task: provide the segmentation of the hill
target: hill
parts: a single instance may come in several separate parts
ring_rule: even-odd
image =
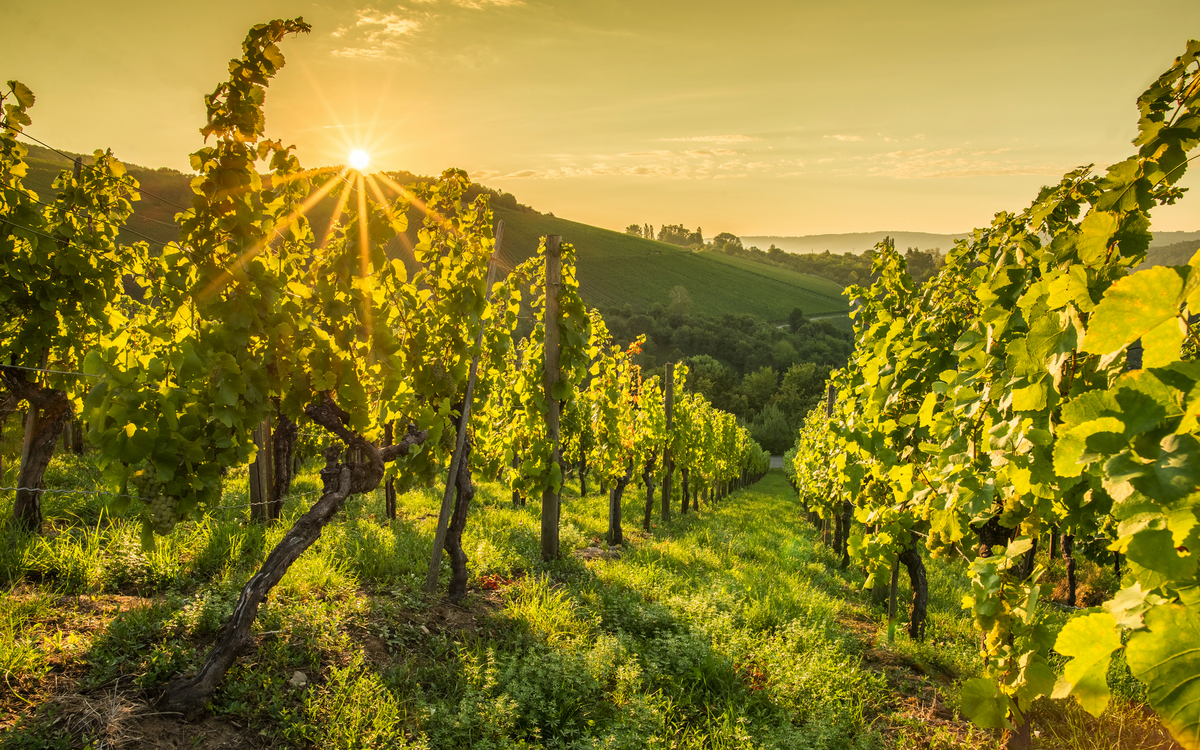
[[[135,204],[135,213],[121,234],[121,240],[130,243],[143,240],[155,247],[177,239],[177,229],[173,216],[190,205],[192,193],[190,186],[191,176],[169,168],[152,169],[135,165],[125,164],[130,175],[136,179],[141,187],[141,200]],[[58,152],[32,144],[27,144],[29,151],[27,159],[29,170],[24,180],[25,186],[37,192],[41,200],[49,202],[54,194],[52,184],[62,171],[71,168],[71,161]],[[91,161],[91,155],[82,155],[66,152],[72,157],[81,156],[86,164]]]
[[[800,254],[829,252],[836,254],[851,252],[860,253],[871,249],[886,237],[893,238],[898,249],[902,250],[912,247],[924,250],[939,249],[944,253],[952,247],[957,239],[966,238],[968,234],[938,234],[919,232],[878,231],[836,234],[823,234],[799,236],[742,236],[742,243],[747,247],[755,246],[765,250],[772,244],[787,252]]]
[[[497,193],[492,200],[496,218],[505,220],[506,231],[501,260],[510,268],[535,253],[540,236],[556,233],[576,247],[581,293],[589,304],[599,307],[668,305],[671,289],[682,285],[691,296],[693,314],[718,317],[727,314],[747,313],[779,323],[797,306],[807,314],[841,313],[849,309],[837,283],[818,277],[729,258],[716,253],[698,253],[677,246],[604,229],[532,211]],[[121,240],[128,242],[144,240],[160,246],[177,238],[173,217],[183,207],[191,204],[190,176],[174,170],[125,165],[143,187],[143,196]],[[52,182],[62,170],[70,167],[70,160],[52,150],[30,144],[28,185],[48,201]],[[421,217],[412,209],[407,241],[394,242],[388,253],[412,263],[411,248]],[[336,201],[327,197],[308,213],[318,235],[328,226]],[[394,176],[401,182],[411,182],[421,178],[403,172]]]
[[[910,247],[925,250],[940,249],[943,254],[953,246],[956,240],[966,238],[969,234],[941,234],[914,232],[879,231],[837,234],[822,234],[798,236],[741,236],[744,247],[757,247],[764,250],[773,245],[789,253],[803,254],[830,252],[834,254],[841,254],[849,252],[860,253],[871,249],[886,237],[891,237],[898,249],[903,250]],[[1151,249],[1163,248],[1185,242],[1190,243],[1194,248],[1200,241],[1200,232],[1178,232],[1156,232],[1151,242]],[[1181,262],[1186,263],[1191,254]]]
[[[1200,233],[1185,233],[1181,232],[1172,234],[1197,234],[1197,238],[1185,240],[1162,246],[1156,246],[1152,245],[1147,254],[1146,260],[1134,270],[1140,270],[1159,265],[1174,266],[1186,265],[1194,254],[1200,250]]]
[[[793,308],[800,307],[807,315],[848,311],[839,285],[828,280],[709,252],[699,252],[551,216],[498,209],[495,216],[506,221],[503,256],[507,264],[523,260],[535,252],[540,235],[557,234],[576,247],[581,291],[587,302],[602,307],[660,303],[667,306],[670,292],[675,286],[683,286],[691,296],[693,313],[718,316],[728,313],[750,313],[771,321],[784,321]]]

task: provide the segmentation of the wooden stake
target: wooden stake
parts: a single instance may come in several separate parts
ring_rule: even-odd
[[[560,436],[559,413],[559,401],[553,397],[553,389],[559,380],[560,334],[558,322],[559,295],[561,284],[561,236],[549,234],[546,238],[545,299],[544,322],[544,346],[545,358],[544,385],[547,404],[546,424],[547,428],[547,439],[550,443],[552,462],[561,463],[559,440]],[[547,561],[555,559],[559,556],[559,493],[550,488],[543,490],[541,524],[541,550],[543,559]]]
[[[666,420],[667,440],[664,446],[663,459],[664,478],[662,485],[661,512],[661,520],[664,525],[670,521],[671,507],[673,460],[671,449],[671,443],[673,427],[673,403],[674,399],[673,376],[674,367],[673,363],[667,363],[665,367],[664,402]]]
[[[458,484],[459,467],[464,452],[466,435],[468,430],[474,389],[483,337],[484,324],[482,320],[475,342],[475,354],[472,359],[457,433],[438,521],[426,584],[426,592],[435,593],[437,589],[438,579],[445,541],[453,506],[453,500],[455,489]],[[504,222],[500,220],[497,225],[493,252],[490,256],[484,294],[489,296],[494,279],[497,260],[503,237]]]
[[[385,514],[388,519],[393,520],[396,518],[396,494],[393,477],[388,477],[386,481],[384,490],[385,498]],[[385,427],[384,442],[384,446],[392,446],[394,439],[394,423],[389,422]]]
[[[250,489],[251,519],[260,522],[268,522],[270,518],[270,510],[273,499],[274,478],[273,463],[272,427],[270,416],[261,422],[253,431],[253,438],[258,451],[256,457],[250,468]]]
[[[888,628],[888,642],[892,643],[894,640],[896,620],[897,600],[898,572],[898,562],[894,562],[891,569],[891,575],[889,591],[888,616],[889,625]]]
[[[20,461],[20,466],[25,466],[28,462],[30,452],[37,426],[39,410],[32,404],[29,403],[24,422],[25,428]]]

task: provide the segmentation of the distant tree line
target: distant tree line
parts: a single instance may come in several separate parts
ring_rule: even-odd
[[[662,225],[656,236],[653,225],[649,224],[640,225],[631,223],[625,230],[626,234],[649,239],[654,239],[674,245],[696,249],[703,249],[705,245],[702,230],[699,226],[694,232],[689,230],[683,224]]]
[[[744,248],[740,238],[728,233],[722,233],[713,238],[711,249],[731,255],[788,268],[799,272],[828,278],[844,286],[855,284],[867,284],[870,279],[874,252],[870,250],[860,253],[848,252],[838,256],[828,251],[821,253],[790,253],[772,244],[765,252],[757,247]],[[944,257],[940,249],[924,250],[909,247],[905,254],[909,273],[918,285],[934,275],[944,263]]]
[[[773,325],[749,314],[727,314],[717,318],[691,315],[691,300],[685,287],[677,286],[670,293],[668,306],[660,303],[639,307],[627,305],[602,311],[615,340],[625,345],[641,334],[648,338],[636,362],[649,370],[670,361],[687,361],[691,370],[689,387],[703,394],[713,405],[736,414],[765,449],[780,455],[792,445],[804,415],[820,401],[829,371],[845,364],[853,348],[853,337],[848,328],[823,320],[808,320],[799,309],[793,311],[786,326]]]
[[[724,231],[705,243],[700,227],[692,233],[681,224],[661,226],[656,236],[652,224],[630,224],[625,231],[629,235],[658,240],[690,249],[715,251],[826,278],[844,286],[869,283],[874,251],[860,253],[848,252],[838,256],[828,251],[821,253],[790,253],[772,244],[767,250],[744,246],[740,237]],[[940,249],[924,250],[909,247],[906,253],[909,272],[915,283],[919,285],[935,274],[945,261]]]

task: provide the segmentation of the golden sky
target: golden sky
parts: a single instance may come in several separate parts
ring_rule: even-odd
[[[1094,162],[1102,168],[1133,153],[1137,96],[1200,32],[1198,0],[1039,0],[1035,2],[870,0],[819,2],[668,0],[415,0],[367,4],[347,0],[242,2],[0,0],[0,80],[19,79],[38,95],[31,135],[74,152],[108,146],[130,163],[187,169],[187,154],[199,147],[204,96],[222,79],[250,24],[274,18],[304,16],[314,33],[283,42],[288,63],[268,93],[268,133],[296,146],[306,166],[345,162],[352,147],[370,151],[374,167],[433,174],[453,165],[545,212],[617,230],[631,223],[682,223],[712,234],[781,235],[884,230],[955,232],[986,224],[997,210],[1018,210],[1069,168]],[[1157,230],[1200,230],[1200,194],[1156,214]],[[1182,184],[1200,187],[1200,162]]]

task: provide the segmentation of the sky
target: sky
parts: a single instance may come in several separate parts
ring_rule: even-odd
[[[29,134],[65,150],[86,152],[105,147],[132,164],[188,170],[188,154],[202,146],[203,96],[222,80],[250,25],[275,18],[303,16],[314,31],[281,43],[287,62],[267,93],[267,135],[296,145],[305,166],[345,163],[352,148],[370,152],[374,169],[401,169],[430,176],[453,166],[541,211],[611,229],[637,224],[684,224],[705,234],[787,235],[888,230],[951,233],[986,225],[997,210],[1019,210],[1068,170],[1089,163],[1101,169],[1134,153],[1137,96],[1200,34],[1200,3],[1195,0],[1060,0],[964,2],[897,0],[788,1],[602,0],[209,1],[204,3],[74,0],[0,0],[0,80],[19,79],[38,95]],[[1154,230],[1200,231],[1200,194],[1154,213]],[[1181,183],[1200,189],[1200,163]]]

